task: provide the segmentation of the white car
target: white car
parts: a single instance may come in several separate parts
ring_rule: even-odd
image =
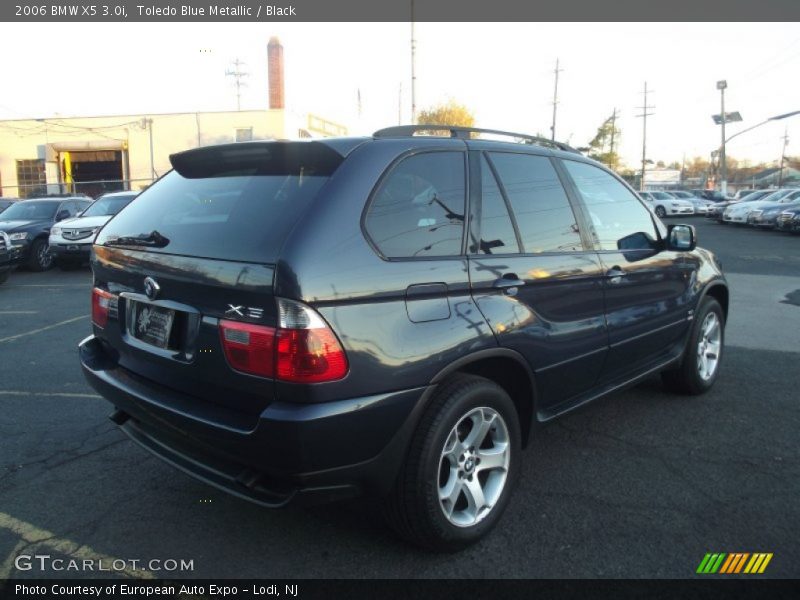
[[[60,267],[69,268],[89,259],[91,248],[97,233],[102,226],[137,196],[139,192],[131,191],[109,193],[102,195],[76,217],[62,221],[51,228],[49,239],[49,253],[53,255]]]
[[[691,202],[673,197],[669,193],[657,191],[651,191],[647,192],[639,192],[640,197],[647,202],[647,203],[659,218],[676,215],[691,215],[695,214],[694,206]]]
[[[680,200],[684,200],[691,203],[694,206],[695,214],[706,214],[709,206],[713,205],[713,201],[703,198],[698,197],[687,191],[670,191],[669,194]]]
[[[744,201],[729,205],[724,211],[722,219],[724,223],[743,224],[747,223],[750,212],[759,208],[764,205],[773,203],[796,191],[796,188],[781,188],[765,196],[761,199],[753,201],[747,201],[746,197]]]

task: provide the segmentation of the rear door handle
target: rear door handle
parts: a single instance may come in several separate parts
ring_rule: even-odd
[[[515,274],[507,274],[493,282],[493,288],[502,290],[507,295],[515,295],[518,288],[524,286],[525,282],[517,277]]]

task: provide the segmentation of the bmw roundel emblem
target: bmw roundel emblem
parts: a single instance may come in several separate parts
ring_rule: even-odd
[[[148,276],[144,280],[144,289],[145,293],[149,299],[154,300],[158,295],[160,291],[160,286],[153,278]]]

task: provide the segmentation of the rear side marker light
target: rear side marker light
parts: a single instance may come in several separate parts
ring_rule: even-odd
[[[107,324],[110,311],[116,307],[117,299],[116,295],[96,287],[92,291],[92,320],[95,325],[103,329]]]
[[[226,320],[220,320],[221,341],[230,366],[237,371],[293,383],[318,383],[342,379],[348,372],[348,363],[345,353],[337,337],[320,315],[310,307],[298,302],[284,299],[277,299],[279,316],[277,328]]]

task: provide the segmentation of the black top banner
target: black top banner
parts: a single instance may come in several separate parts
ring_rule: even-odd
[[[243,0],[4,0],[0,5],[0,21],[13,22],[169,22],[386,22],[410,21],[427,22],[600,21],[658,21],[699,22],[740,21],[783,22],[800,20],[800,0],[552,0]]]

